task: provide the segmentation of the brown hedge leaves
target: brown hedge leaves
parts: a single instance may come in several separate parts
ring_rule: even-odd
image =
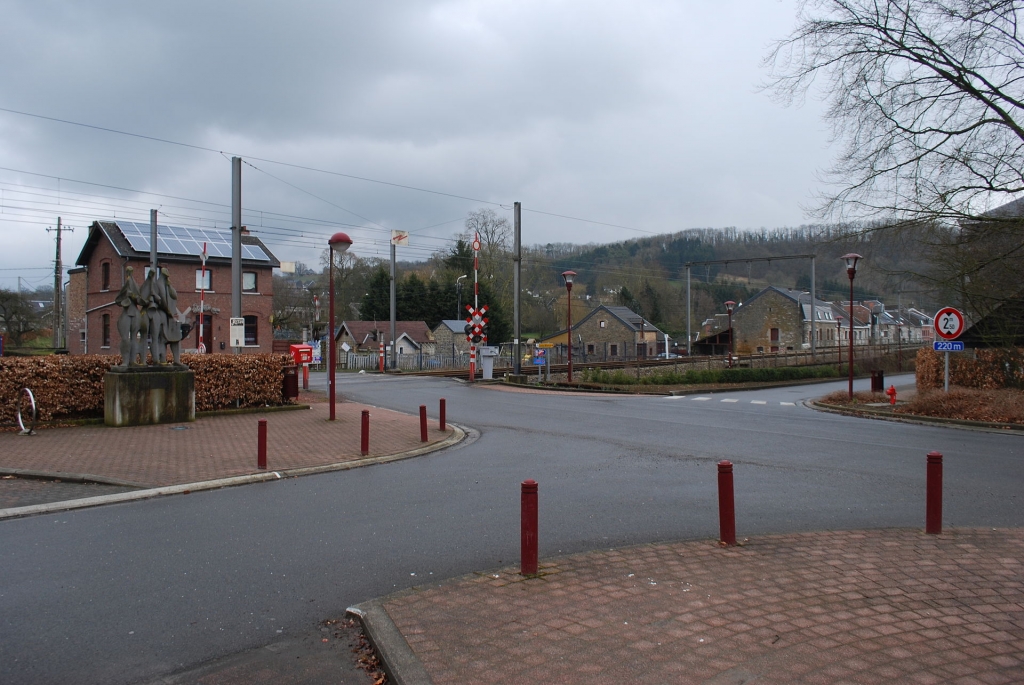
[[[56,419],[102,417],[104,402],[103,376],[112,365],[120,363],[120,356],[80,355],[53,355],[41,357],[0,357],[0,423],[15,422],[19,392],[25,387],[30,388],[35,396],[40,420],[45,421]],[[181,361],[195,373],[196,411],[206,411],[227,408],[283,404],[282,390],[283,368],[292,363],[290,356],[278,354],[225,355],[184,354]]]
[[[976,389],[1024,388],[1024,349],[980,349],[957,353],[950,353],[950,385]],[[917,352],[916,369],[917,387],[919,391],[944,387],[944,353],[922,348]]]

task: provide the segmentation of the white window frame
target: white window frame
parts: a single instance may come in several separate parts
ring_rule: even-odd
[[[196,275],[195,290],[198,291],[204,290],[207,292],[213,292],[212,287],[212,269],[208,268],[205,269],[205,274],[206,280],[205,289],[203,286],[202,279],[203,269],[196,269]]]

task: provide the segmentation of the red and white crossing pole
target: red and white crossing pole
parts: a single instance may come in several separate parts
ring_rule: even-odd
[[[198,353],[202,354],[207,352],[205,344],[204,331],[205,305],[206,266],[207,256],[207,245],[204,241],[201,257],[202,265],[200,290],[201,294],[199,324],[199,343],[197,346]]]
[[[474,318],[478,315],[479,309],[479,301],[478,258],[481,245],[478,233],[475,233],[472,245],[474,256],[474,302],[471,317]],[[470,362],[469,381],[473,382],[475,378],[476,364],[476,357],[477,347],[471,336],[470,345]]]

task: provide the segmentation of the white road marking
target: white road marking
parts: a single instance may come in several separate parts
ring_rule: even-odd
[[[752,404],[764,405],[768,403],[766,401],[758,400],[752,400],[751,403]]]
[[[738,399],[724,399],[720,401],[724,403],[735,403],[739,401]]]
[[[791,402],[780,402],[780,405],[785,406],[796,406],[795,403]]]
[[[694,401],[707,401],[713,399],[710,397],[695,397],[691,398]]]

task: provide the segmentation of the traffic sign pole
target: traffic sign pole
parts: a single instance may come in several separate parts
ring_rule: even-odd
[[[944,392],[948,394],[949,388],[949,365],[950,353],[951,352],[947,351],[943,354],[945,355],[944,376]]]
[[[964,316],[960,311],[952,307],[944,307],[936,313],[933,324],[936,335],[946,341],[951,341],[960,336],[964,329]],[[949,356],[952,349],[957,347],[956,343],[941,345],[945,354],[944,373],[944,392],[949,393]],[[936,340],[935,349],[939,348],[940,343]],[[963,344],[959,343],[959,349],[963,350]]]

